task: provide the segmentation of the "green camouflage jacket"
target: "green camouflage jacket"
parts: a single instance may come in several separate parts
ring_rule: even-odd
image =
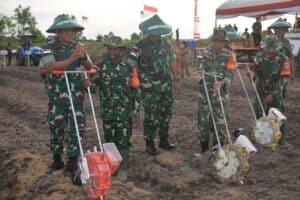
[[[222,52],[218,53],[213,49],[212,45],[209,45],[206,49],[201,52],[197,57],[197,72],[201,73],[201,72],[205,71],[206,75],[205,77],[206,77],[207,86],[209,90],[213,88],[215,80],[214,77],[216,74],[218,82],[219,81],[224,81],[224,85],[221,89],[221,94],[227,93],[229,89],[232,79],[233,81],[234,72],[232,71],[227,71],[226,68],[226,63],[228,62],[231,51],[227,49],[223,48]],[[203,91],[203,87],[200,87],[200,90]],[[200,85],[203,85],[201,80]]]
[[[40,63],[40,67],[43,67],[48,63],[55,61],[62,61],[70,57],[75,49],[76,45],[74,42],[71,43],[67,45],[62,45],[57,38],[44,46],[44,49],[47,49],[51,50],[51,53],[43,56]],[[46,88],[45,88],[49,98],[54,97],[56,98],[59,95],[67,95],[67,89],[65,81],[64,75],[56,75],[49,73],[45,78]],[[84,92],[85,90],[82,85],[84,78],[82,74],[69,74],[68,79],[69,77],[71,91],[79,91]],[[81,63],[79,57],[78,60],[67,67],[66,70],[70,71],[79,70],[80,70]]]
[[[281,43],[282,48],[281,51],[284,55],[290,58],[293,57],[292,50],[292,48],[289,40],[285,38],[279,38],[279,40]]]
[[[172,79],[171,70],[169,64],[175,58],[175,54],[170,43],[167,39],[163,38],[158,42],[154,43],[145,38],[136,44],[137,48],[139,49],[141,54],[139,60],[138,68],[141,81],[141,89],[143,94],[155,93],[159,93],[173,90],[172,89]]]
[[[256,72],[258,89],[261,95],[265,96],[266,95],[272,94],[273,97],[280,94],[281,91],[282,77],[280,77],[280,66],[284,59],[284,56],[280,54],[282,54],[284,50],[281,43],[276,35],[266,37],[263,41],[262,40],[260,45],[259,50],[255,58],[255,61],[258,66],[255,69]],[[279,54],[275,57],[269,57],[270,52],[276,52]]]
[[[115,120],[122,121],[128,119],[128,116],[134,116],[139,114],[140,110],[140,89],[131,87],[129,82],[131,77],[132,77],[134,65],[130,64],[125,58],[121,60],[118,64],[113,64],[106,55],[101,62],[97,64],[98,69],[97,74],[93,77],[93,81],[99,88],[100,101],[101,111],[101,116],[103,120]]]

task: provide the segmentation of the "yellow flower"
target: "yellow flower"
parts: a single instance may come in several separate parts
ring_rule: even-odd
[[[240,154],[242,157],[246,157],[247,156],[247,152],[245,148],[241,148],[240,153]]]
[[[247,173],[248,172],[250,167],[248,163],[243,163],[242,169],[243,173]]]
[[[270,144],[267,146],[273,150],[275,150],[277,145],[278,144],[276,144],[272,143],[274,144]]]
[[[279,121],[277,119],[273,119],[275,120],[271,120],[273,121],[271,122],[273,126],[279,126]]]
[[[275,132],[275,138],[277,142],[281,137],[282,135],[280,131],[276,131],[278,132]]]
[[[238,178],[238,182],[242,184],[244,184],[245,178],[246,177],[240,176]]]

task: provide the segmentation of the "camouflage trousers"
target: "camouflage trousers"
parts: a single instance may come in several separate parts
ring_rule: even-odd
[[[70,103],[67,93],[63,93],[63,95],[58,96],[54,98],[50,91],[48,94],[49,99],[48,108],[48,122],[50,129],[50,148],[53,155],[58,155],[62,154],[64,148],[64,144],[67,144],[67,157],[77,157],[79,153],[78,141],[76,133],[75,125]],[[84,134],[85,122],[85,116],[84,109],[83,105],[84,93],[78,91],[73,99],[74,106],[79,130],[80,130],[80,134]]]
[[[143,126],[144,130],[144,136],[146,140],[152,140],[156,137],[157,132],[161,138],[166,138],[168,137],[169,125],[172,115],[172,111],[173,97],[172,91],[168,91],[160,93],[143,94],[143,101],[144,105],[145,117]]]
[[[106,142],[110,142],[115,143],[119,150],[129,150],[132,145],[130,141],[130,139],[132,135],[132,118],[130,117],[127,118],[129,119],[120,121],[121,120],[103,120],[103,124],[104,134]]]
[[[216,143],[216,138],[212,119],[208,102],[205,93],[200,93],[200,96],[198,102],[198,121],[197,125],[198,127],[197,134],[200,140],[203,141],[210,141],[210,138],[215,145]],[[216,123],[218,133],[221,141],[224,140],[225,126],[225,122],[223,117],[223,113],[221,109],[220,102],[218,96],[216,92],[212,92],[214,93],[210,93],[210,98]],[[223,102],[226,118],[228,122],[228,112],[227,99],[225,95],[221,96]]]
[[[283,78],[282,81],[282,91],[283,99],[287,98],[286,97],[287,91],[288,82],[288,78]]]
[[[282,91],[280,93],[276,94],[272,94],[273,98],[273,100],[271,104],[267,104],[263,103],[264,99],[269,95],[269,92],[265,91],[261,88],[260,89],[259,84],[257,87],[259,88],[258,91],[260,98],[263,104],[264,110],[267,116],[269,109],[273,107],[279,109],[283,114],[284,112],[284,99]],[[254,102],[254,106],[257,118],[259,118],[263,115],[262,110],[260,106],[257,97]]]

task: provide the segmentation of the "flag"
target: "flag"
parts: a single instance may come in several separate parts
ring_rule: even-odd
[[[82,20],[83,22],[87,22],[88,21],[88,17],[84,16],[82,16]]]
[[[144,7],[142,11],[141,12],[141,17],[144,18],[157,13],[158,11],[158,9],[157,8],[152,6],[144,5]]]
[[[198,0],[194,0],[194,34],[193,36],[194,40],[199,40],[200,38],[199,28],[199,24],[198,9]]]

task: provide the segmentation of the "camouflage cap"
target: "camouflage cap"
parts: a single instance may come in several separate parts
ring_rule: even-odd
[[[278,19],[270,26],[268,27],[271,28],[275,29],[278,28],[291,28],[291,24],[284,19],[280,18]]]
[[[123,43],[122,38],[118,36],[111,36],[107,39],[109,40],[105,43],[105,46],[121,47],[127,48],[125,47],[128,47],[124,44]]]
[[[155,14],[155,15],[144,21],[139,24],[139,29],[140,29],[142,33],[149,35],[164,35],[168,34],[172,31],[172,27],[164,22],[159,16]]]
[[[56,18],[55,19],[53,24],[48,28],[46,32],[49,33],[57,33],[58,30],[67,29],[73,30],[75,32],[79,32],[85,29],[84,28],[84,27],[80,25],[73,20],[68,16],[64,14],[62,15],[61,15]]]
[[[260,46],[261,49],[270,50],[275,51],[273,50],[277,50],[281,48],[281,44],[277,36],[275,35],[270,35],[272,36],[268,36],[263,40],[261,41]]]
[[[228,37],[227,39],[227,34],[225,30],[223,29],[215,29],[211,39],[214,41],[229,41]]]

